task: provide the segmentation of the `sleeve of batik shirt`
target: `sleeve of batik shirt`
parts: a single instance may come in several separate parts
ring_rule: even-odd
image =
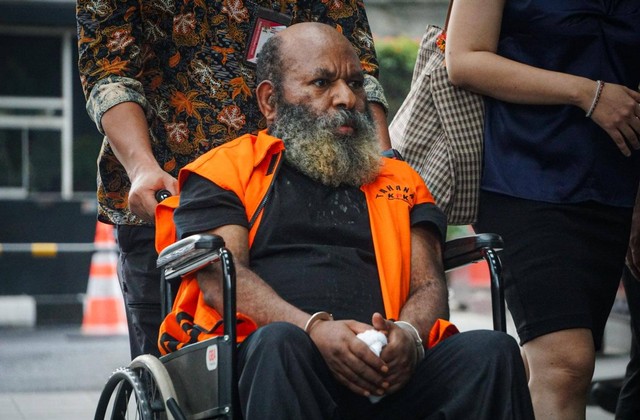
[[[346,0],[341,2],[311,1],[299,3],[311,3],[315,17],[318,21],[329,24],[335,27],[345,35],[356,48],[363,68],[365,72],[365,80],[364,87],[369,101],[380,103],[388,112],[388,104],[381,84],[378,79],[379,67],[372,35],[363,1],[357,0]]]
[[[84,93],[87,100],[86,108],[89,115],[96,124],[99,130],[103,132],[100,122],[103,114],[112,107],[123,102],[137,102],[149,113],[149,109],[142,84],[136,77],[140,72],[142,66],[143,46],[142,20],[140,9],[141,2],[134,0],[121,1],[117,0],[102,1],[88,0],[77,0],[76,8],[79,60],[79,72]]]

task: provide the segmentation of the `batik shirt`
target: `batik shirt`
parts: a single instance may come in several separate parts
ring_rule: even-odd
[[[311,21],[327,23],[337,28],[351,41],[358,53],[366,74],[365,83],[368,99],[386,105],[380,84],[376,80],[378,67],[371,33],[362,0],[282,0],[276,1],[138,0],[77,0],[79,68],[89,114],[102,134],[101,117],[111,107],[124,102],[137,102],[145,111],[149,125],[152,150],[161,167],[174,176],[186,164],[210,149],[248,132],[256,132],[266,126],[254,97],[255,79],[254,65],[244,59],[256,18],[275,13],[289,20],[288,24]],[[140,224],[144,223],[128,210],[127,201],[130,181],[105,137],[98,161],[98,189],[99,219],[105,222],[119,224]]]

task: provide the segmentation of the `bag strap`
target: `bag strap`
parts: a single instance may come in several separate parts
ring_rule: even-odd
[[[451,13],[453,2],[453,0],[450,0],[449,3],[448,10],[446,15],[445,24],[444,22],[443,32],[446,32],[448,27],[449,20]]]

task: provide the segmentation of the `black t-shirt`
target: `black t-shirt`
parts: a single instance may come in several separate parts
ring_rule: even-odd
[[[306,312],[329,311],[337,319],[353,319],[370,324],[373,312],[385,313],[379,280],[365,196],[358,187],[329,187],[314,181],[286,164],[282,164],[250,251],[250,267],[285,300]],[[236,195],[197,175],[190,175],[182,188],[180,205],[173,215],[180,237],[230,224],[248,226],[244,205]],[[416,206],[412,212],[412,224],[430,221],[430,210]]]

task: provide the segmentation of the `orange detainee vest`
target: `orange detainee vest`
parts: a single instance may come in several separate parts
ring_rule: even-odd
[[[410,282],[410,213],[413,206],[422,203],[434,203],[433,198],[419,175],[404,162],[396,160],[383,158],[384,162],[379,176],[373,183],[360,187],[366,198],[385,311],[388,318],[398,319],[401,309],[409,294]],[[222,188],[233,191],[245,205],[248,221],[255,221],[249,229],[249,247],[252,243],[263,214],[261,203],[273,180],[276,166],[280,164],[284,147],[282,141],[261,131],[257,136],[248,134],[209,151],[181,170],[178,179],[180,187],[192,172],[210,180]],[[222,334],[221,315],[204,301],[195,276],[183,278],[172,310],[161,324],[159,346],[163,355],[189,344]],[[179,202],[179,196],[172,196],[159,204],[156,213],[156,245],[158,252],[177,240],[172,215]],[[440,319],[431,331],[429,340],[431,345],[451,334],[453,325]],[[238,339],[242,340],[258,327],[248,316],[238,313]]]

